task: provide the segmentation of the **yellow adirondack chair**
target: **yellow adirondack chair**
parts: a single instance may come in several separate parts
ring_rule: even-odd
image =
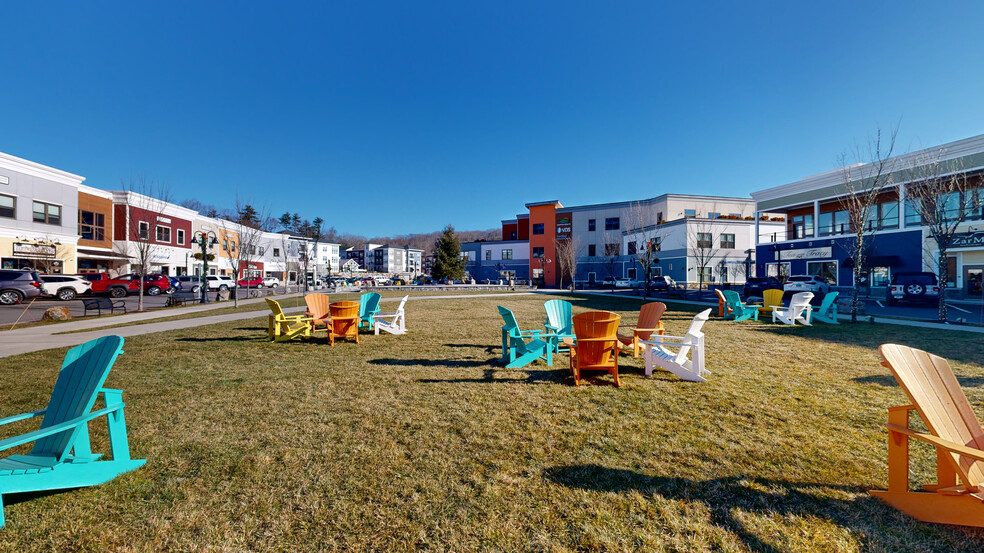
[[[276,342],[286,341],[300,336],[311,337],[312,318],[303,315],[289,316],[285,314],[277,301],[269,299],[265,299],[272,312],[268,317],[268,338]]]
[[[760,315],[760,321],[762,316],[767,316],[771,315],[774,306],[778,306],[782,305],[782,302],[784,291],[779,289],[768,289],[763,292],[763,299],[762,306],[757,307]]]
[[[329,305],[329,296],[321,293],[312,293],[305,296],[305,301],[307,308],[306,316],[311,317],[312,332],[317,332],[320,327],[324,327],[329,332],[331,332],[332,326]]]
[[[888,491],[869,491],[869,493],[917,519],[925,522],[984,527],[984,432],[946,359],[913,348],[894,344],[885,344],[878,348],[884,360],[883,365],[889,368],[908,397],[911,404],[888,408]],[[924,491],[909,491],[909,437],[931,443],[937,449],[937,484],[924,486]],[[928,434],[912,430],[909,426],[909,413],[915,409],[929,430]]]
[[[568,337],[563,340],[570,348],[570,369],[574,376],[576,386],[580,385],[581,371],[588,370],[596,371],[603,370],[608,372],[612,375],[615,386],[619,387],[620,383],[618,375],[618,350],[620,346],[617,334],[617,330],[620,316],[614,313],[605,311],[593,311],[580,314],[573,317],[573,324],[576,337],[576,346],[573,339]]]
[[[654,332],[661,336],[664,331],[664,327],[663,323],[660,319],[666,308],[666,304],[659,302],[651,302],[642,305],[637,324],[633,325],[620,325],[620,328],[631,328],[631,334],[618,334],[619,341],[625,346],[632,346],[633,358],[638,358],[642,347],[639,345],[640,341],[649,340],[651,336]]]

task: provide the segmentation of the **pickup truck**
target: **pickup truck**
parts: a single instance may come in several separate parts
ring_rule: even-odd
[[[86,273],[77,275],[91,282],[92,284],[91,293],[96,294],[105,293],[115,298],[119,298],[127,296],[130,292],[137,292],[139,289],[139,281],[128,279],[120,279],[112,277],[107,273],[96,272],[98,273]]]

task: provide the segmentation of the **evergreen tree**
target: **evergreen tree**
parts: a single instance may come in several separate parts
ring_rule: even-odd
[[[435,243],[434,249],[436,257],[432,269],[432,277],[438,280],[463,278],[466,262],[461,256],[460,244],[453,227],[449,224]]]
[[[289,212],[285,212],[279,219],[279,222],[285,231],[289,231],[293,230],[293,224],[291,215]]]
[[[260,223],[259,214],[253,206],[249,204],[245,204],[238,212],[238,218],[237,222],[242,225],[252,228],[259,228]]]

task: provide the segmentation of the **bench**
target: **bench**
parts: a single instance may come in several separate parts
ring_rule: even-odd
[[[126,313],[125,301],[121,300],[117,300],[115,301],[109,298],[92,298],[88,299],[83,299],[84,312],[83,316],[87,316],[87,312],[90,310],[96,310],[100,317],[102,310],[107,310],[111,313],[115,312],[116,309],[122,309],[123,313]]]
[[[194,302],[199,301],[201,296],[200,293],[189,291],[175,291],[170,296],[166,304],[168,306],[182,305],[187,302]]]

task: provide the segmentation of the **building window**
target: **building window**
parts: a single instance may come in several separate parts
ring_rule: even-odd
[[[157,242],[170,243],[171,241],[171,229],[168,227],[158,225],[156,228],[156,238]]]
[[[229,246],[228,239],[223,238],[223,245],[222,247],[224,251],[228,251],[229,250]]]
[[[916,204],[919,200],[915,198],[906,199],[904,219],[905,226],[918,226],[922,224],[921,216],[917,208]]]
[[[735,249],[735,234],[730,234],[722,233],[720,236],[720,248],[725,249]]]
[[[594,219],[589,219],[588,222],[588,231],[595,231],[596,229],[596,220]]]
[[[517,232],[515,231],[510,231],[509,239],[512,240],[517,240]]]
[[[626,274],[626,278],[630,279],[631,280],[635,280],[637,277],[637,269],[635,268],[628,268]]]
[[[38,222],[55,225],[60,225],[60,219],[61,207],[53,204],[48,204],[43,202],[33,201],[33,221]]]
[[[882,287],[889,285],[891,272],[889,267],[871,267],[869,274],[869,286],[874,287]]]
[[[774,262],[766,264],[766,276],[777,278],[780,282],[784,282],[790,274],[790,262],[784,262],[778,263]]]
[[[697,267],[697,277],[704,282],[708,282],[712,280],[712,266],[706,266],[704,267]]]
[[[820,213],[818,222],[819,224],[818,231],[820,236],[825,236],[843,234],[850,232],[849,212],[846,210],[840,210],[834,212]]]
[[[0,216],[4,217],[15,218],[16,214],[16,200],[14,197],[5,195],[0,195]]]
[[[708,214],[708,218],[712,219],[716,219],[720,217],[722,215],[718,212],[709,212]]]
[[[79,210],[79,233],[81,238],[86,240],[101,241],[105,240],[105,215],[101,213],[97,213],[89,211]]]
[[[813,218],[812,214],[793,216],[791,220],[792,228],[792,238],[795,239],[810,237],[814,237]]]
[[[609,257],[614,257],[620,255],[620,244],[616,243],[605,244],[605,255]]]
[[[596,256],[596,245],[594,244],[589,244],[587,248],[588,254],[589,257],[593,257]]]
[[[536,247],[532,248],[532,257],[535,258],[543,258],[545,254],[544,251],[544,247]]]
[[[487,260],[492,260],[492,251],[490,250],[486,250],[485,255],[486,253],[485,258]]]
[[[658,236],[653,238],[650,242],[650,247],[656,251],[660,251],[661,249],[661,237]]]
[[[235,241],[231,241],[230,244],[230,248],[231,252],[235,252],[236,250],[236,243]]]
[[[635,255],[637,251],[637,245],[635,241],[629,241],[627,244],[627,255]]]
[[[881,203],[870,207],[865,222],[865,228],[868,230],[878,230],[898,227],[898,202],[893,201],[891,202]]]
[[[837,261],[807,261],[807,274],[819,276],[833,286],[837,285]]]
[[[705,233],[700,232],[696,233],[697,240],[696,247],[702,249],[707,249],[712,247],[712,233]]]
[[[542,223],[537,223],[532,225],[532,234],[535,235],[540,235],[544,234],[544,224]]]
[[[273,248],[273,252],[272,253],[273,257],[280,257],[280,249],[278,248]]]
[[[501,252],[501,259],[504,260],[512,260],[513,258],[513,253],[512,249],[503,249]]]
[[[144,221],[138,221],[138,239],[149,240],[149,230],[150,226],[148,222]]]
[[[185,232],[183,229],[179,229],[176,231],[177,243],[179,245],[184,245],[185,243]]]
[[[687,217],[695,217],[696,215],[696,210],[694,209],[685,209],[684,212],[684,216]]]
[[[614,230],[620,230],[620,220],[617,216],[613,218],[606,218],[605,223],[605,231]]]
[[[657,223],[662,222],[664,221],[663,212],[657,212]]]

